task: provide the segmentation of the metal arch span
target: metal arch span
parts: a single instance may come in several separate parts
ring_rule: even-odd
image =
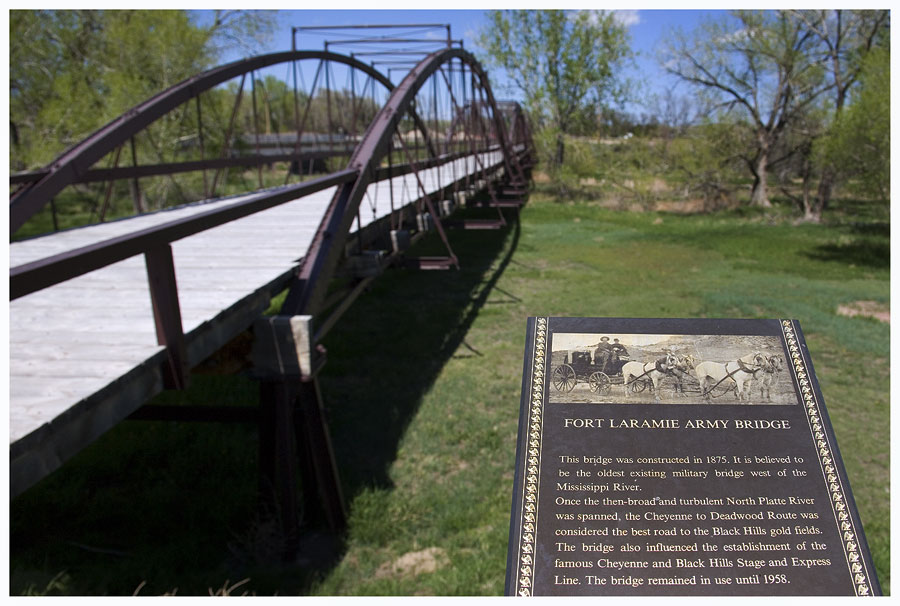
[[[342,63],[366,73],[390,90],[394,88],[392,82],[383,74],[374,68],[354,58],[327,51],[314,51],[304,50],[268,54],[241,60],[212,69],[183,81],[137,105],[64,152],[47,167],[46,172],[39,180],[16,191],[10,198],[10,235],[14,234],[28,219],[42,208],[65,187],[76,180],[98,161],[146,127],[187,101],[233,78],[276,64],[312,59]]]
[[[284,315],[313,315],[321,309],[330,278],[335,272],[348,234],[367,188],[376,178],[376,169],[387,154],[394,134],[404,114],[413,107],[415,96],[429,78],[443,65],[455,59],[463,61],[479,79],[490,107],[507,174],[511,174],[514,161],[504,123],[490,87],[486,72],[472,54],[458,47],[433,52],[417,64],[393,91],[390,97],[371,123],[349,161],[348,168],[357,171],[357,178],[340,186],[334,196],[324,216],[317,233],[301,265],[281,310]]]
[[[325,290],[332,282],[341,256],[364,248],[363,240],[395,219],[394,192],[397,180],[411,183],[398,189],[398,214],[421,210],[429,195],[493,190],[504,166],[518,173],[517,162],[531,149],[509,121],[516,107],[494,102],[485,72],[470,54],[454,49],[429,55],[413,70],[367,128],[351,157],[350,168],[291,186],[278,186],[241,197],[209,201],[211,205],[187,205],[170,210],[48,235],[49,245],[65,240],[66,250],[44,248],[44,237],[10,244],[10,248],[29,249],[10,266],[11,313],[21,313],[11,325],[18,330],[16,358],[20,365],[9,408],[41,412],[23,421],[11,453],[15,492],[23,491],[164,388],[186,386],[190,369],[255,321],[276,293],[291,285],[293,297],[308,295],[302,284]],[[59,169],[92,173],[90,155],[112,150],[111,136],[126,139],[154,119],[151,110],[162,114],[217,82],[211,71],[191,79],[138,106],[62,156],[50,172],[30,176],[31,181],[56,178],[65,184]],[[299,379],[286,371],[265,383],[288,386],[275,397],[261,388],[261,411],[280,410],[289,416],[283,427],[266,427],[266,435],[279,434],[285,459],[294,451],[290,427],[302,425],[318,439],[328,438],[324,420],[289,421],[293,414],[314,414],[319,397],[315,374],[324,358],[312,356],[316,365]],[[349,278],[347,291],[328,293],[335,311],[309,334],[315,344],[329,322],[335,321],[374,277],[362,272]],[[220,82],[258,66],[305,57],[347,59],[330,53],[296,52],[249,60],[214,70]],[[426,143],[450,117],[439,106],[466,107],[466,88],[472,92],[472,120],[443,141],[435,135],[433,147]],[[85,293],[99,285],[126,284],[121,296],[114,297],[118,310],[106,317]],[[265,247],[238,243],[233,237],[200,238],[227,223],[229,228],[249,223],[256,236],[263,234]],[[373,220],[363,225],[358,213],[367,183],[376,194],[380,183],[390,192],[390,215],[384,213],[387,200],[370,200]],[[68,359],[48,365],[47,350],[54,355],[74,342],[81,357],[65,355],[81,365],[58,370]],[[305,271],[323,268],[297,287],[298,256],[307,250]],[[429,84],[435,85],[433,122],[424,122],[414,109],[429,111]],[[314,201],[314,192],[353,182],[336,196],[324,194]],[[347,242],[353,215],[357,214],[359,241]],[[440,215],[428,201],[435,225],[440,229],[439,217],[453,212],[442,204]],[[463,88],[446,81],[455,77],[451,61],[458,62]],[[89,366],[92,379],[75,385],[71,372],[81,377]],[[262,216],[265,230],[242,219]],[[108,267],[119,260],[128,265],[124,272]],[[340,506],[333,506],[335,525],[340,526]],[[337,477],[325,460],[322,475]],[[60,320],[48,333],[45,318]],[[517,133],[515,142],[507,141],[506,131]],[[252,270],[240,265],[252,255]],[[96,338],[109,330],[111,342]],[[307,308],[320,315],[322,303]],[[116,328],[108,323],[113,316],[122,323]],[[396,251],[393,260],[409,261]],[[22,300],[29,292],[39,299]],[[59,340],[48,344],[47,333]],[[420,226],[414,238],[428,230]],[[233,286],[221,288],[227,278]]]

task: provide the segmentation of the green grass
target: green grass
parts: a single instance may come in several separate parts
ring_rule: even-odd
[[[558,204],[536,194],[522,212],[519,231],[450,233],[462,270],[443,272],[390,271],[374,283],[325,340],[329,360],[320,378],[350,517],[337,560],[318,570],[300,563],[283,564],[272,554],[277,542],[254,512],[256,437],[252,427],[124,423],[11,505],[11,593],[130,594],[144,581],[140,594],[206,594],[249,577],[236,591],[268,595],[499,595],[503,591],[526,319],[527,315],[797,318],[804,329],[884,592],[889,592],[889,326],[870,318],[838,316],[837,305],[863,299],[889,304],[889,228],[887,208],[837,206],[824,225],[793,225],[785,213],[726,213],[692,216],[616,212],[586,203]],[[189,393],[164,395],[169,401],[250,403],[257,389],[249,379],[200,378]],[[424,255],[438,253],[439,241],[423,242]]]

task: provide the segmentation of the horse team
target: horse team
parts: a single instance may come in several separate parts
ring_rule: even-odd
[[[713,390],[722,386],[728,391],[734,391],[735,397],[740,401],[749,401],[751,390],[754,384],[758,386],[760,397],[771,402],[771,386],[785,366],[784,358],[781,354],[769,355],[759,352],[751,353],[735,360],[724,363],[709,361],[698,361],[693,355],[678,355],[667,351],[665,356],[651,362],[628,361],[622,368],[626,397],[628,397],[633,383],[648,377],[652,383],[656,401],[660,400],[660,382],[668,376],[674,379],[676,393],[684,394],[684,382],[685,378],[696,379],[699,383],[700,393],[707,402],[711,401]]]

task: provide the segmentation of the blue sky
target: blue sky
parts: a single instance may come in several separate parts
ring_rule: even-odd
[[[478,36],[487,24],[486,12],[481,10],[407,10],[403,9],[375,10],[342,9],[338,10],[282,10],[277,13],[278,26],[271,41],[263,51],[270,52],[291,49],[291,27],[303,26],[365,24],[398,24],[421,23],[450,24],[453,39],[462,39],[465,48],[478,54]],[[713,17],[723,11],[705,10],[629,10],[616,10],[617,15],[628,28],[633,50],[637,53],[635,69],[629,70],[628,75],[651,90],[658,90],[676,83],[658,65],[656,58],[656,47],[675,26],[690,32],[704,17]],[[336,39],[333,34],[303,33],[298,38],[298,49],[321,49],[325,39]],[[422,35],[438,37],[446,35],[445,31],[433,30]],[[495,88],[501,84],[500,74],[493,75]],[[639,112],[641,108],[633,105],[628,107],[629,111]],[[226,61],[240,58],[237,54],[224,57]],[[498,90],[501,96],[508,98],[516,96]],[[384,35],[387,30],[378,30],[377,35]]]

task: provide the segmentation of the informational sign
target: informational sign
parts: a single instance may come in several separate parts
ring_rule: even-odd
[[[795,320],[705,320],[541,317],[528,320],[506,586],[507,595],[880,595],[880,589],[826,409],[800,328]]]

